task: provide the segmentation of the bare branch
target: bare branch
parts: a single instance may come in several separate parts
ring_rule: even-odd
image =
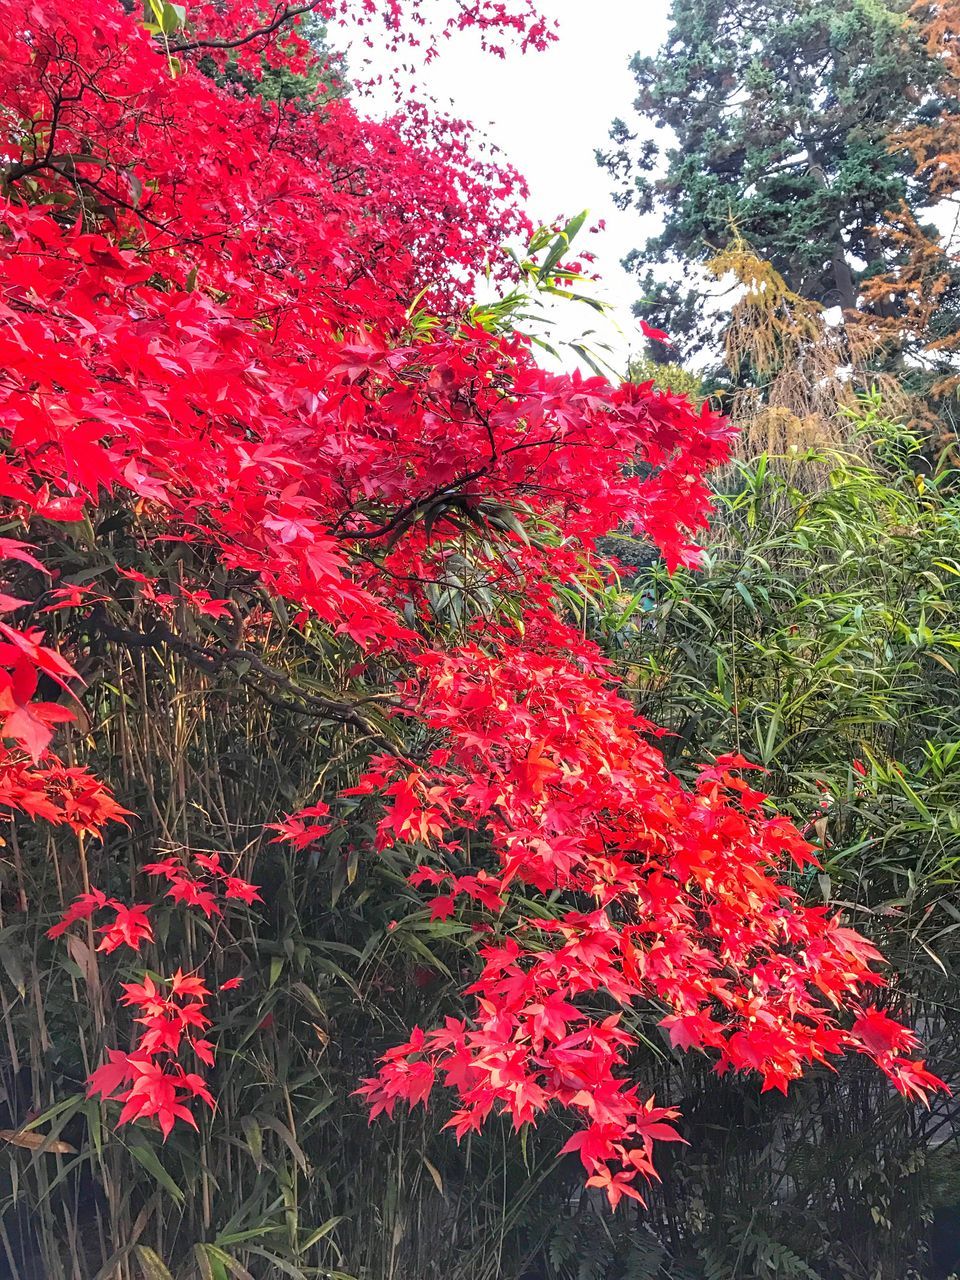
[[[191,41],[165,41],[164,48],[174,55],[199,49],[227,50],[240,47],[260,38],[270,36],[286,23],[316,8],[321,0],[311,0],[301,5],[284,7],[276,11],[273,20],[267,25],[230,40],[214,39],[199,39]]]
[[[254,652],[228,645],[212,649],[174,632],[166,624],[157,622],[147,631],[115,625],[99,605],[91,612],[90,620],[97,632],[106,639],[129,649],[166,649],[179,655],[208,675],[216,675],[225,668],[233,670],[256,696],[276,708],[302,715],[312,715],[356,728],[370,741],[390,754],[399,754],[397,744],[389,739],[357,708],[376,699],[370,696],[353,703],[322,696],[301,688],[289,677],[273,669]],[[249,678],[247,670],[252,669],[278,691],[279,697]]]

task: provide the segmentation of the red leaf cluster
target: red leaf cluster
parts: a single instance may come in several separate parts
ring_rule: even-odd
[[[443,734],[444,746],[416,773],[390,758],[378,762],[358,789],[377,790],[387,799],[378,837],[383,847],[402,839],[441,847],[447,864],[462,860],[462,832],[479,832],[499,859],[498,873],[457,874],[443,866],[422,865],[409,877],[415,885],[443,886],[432,913],[445,919],[462,899],[499,911],[515,884],[594,906],[525,921],[505,942],[482,949],[470,1025],[454,1020],[387,1053],[378,1076],[361,1087],[375,1112],[427,1100],[435,1082],[453,1089],[460,1103],[451,1123],[458,1135],[480,1127],[495,1106],[510,1115],[517,1129],[556,1103],[570,1109],[585,1127],[576,1145],[594,1185],[603,1185],[614,1204],[651,1171],[651,1142],[677,1135],[663,1124],[649,1127],[650,1106],[630,1080],[628,1054],[638,1040],[621,1026],[621,1012],[641,1001],[656,1009],[674,1047],[713,1052],[718,1069],[757,1072],[765,1089],[785,1089],[806,1067],[852,1049],[872,1058],[900,1092],[921,1098],[939,1083],[913,1055],[918,1039],[867,1002],[881,980],[873,966],[882,959],[876,949],[826,908],[805,906],[782,878],[785,856],[801,867],[815,862],[812,848],[789,822],[766,812],[766,796],[739,776],[746,762],[731,756],[703,769],[692,791],[668,773],[645,725],[603,677],[595,649],[568,632],[563,654],[544,640],[531,651],[538,619],[528,615],[526,645],[501,643],[495,655],[475,645],[421,659],[422,677],[408,711]],[[851,1008],[857,1015],[848,1028],[842,1014]]]
[[[214,1065],[213,1045],[202,1036],[212,1023],[204,1010],[210,992],[198,977],[184,974],[179,968],[169,981],[159,985],[147,974],[142,984],[124,983],[122,1004],[137,1011],[134,1021],[144,1029],[132,1051],[109,1050],[108,1061],[92,1073],[89,1083],[89,1093],[124,1103],[117,1123],[154,1119],[166,1138],[179,1118],[196,1129],[197,1125],[189,1105],[197,1098],[213,1110],[215,1101],[202,1076],[183,1067],[180,1056],[188,1049],[203,1065]]]

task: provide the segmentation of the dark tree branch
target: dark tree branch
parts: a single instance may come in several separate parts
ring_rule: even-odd
[[[166,649],[181,656],[204,672],[214,675],[226,668],[236,670],[237,665],[245,665],[262,677],[290,699],[276,696],[246,678],[245,672],[236,672],[252,691],[271,706],[298,714],[313,715],[355,728],[377,745],[392,755],[399,754],[397,745],[382,734],[353,704],[321,696],[299,688],[295,682],[269,666],[254,652],[232,646],[211,649],[174,632],[165,624],[157,623],[146,631],[114,625],[101,606],[91,613],[90,621],[98,633],[106,639],[129,649]]]
[[[211,39],[199,39],[191,41],[165,41],[164,48],[174,55],[201,49],[224,50],[234,49],[245,45],[259,38],[270,36],[287,22],[297,17],[314,10],[319,4],[319,0],[309,0],[309,2],[298,6],[286,6],[276,11],[274,18],[268,25],[231,40]]]
[[[343,513],[329,530],[332,535],[344,540],[375,540],[391,534],[401,533],[416,521],[422,513],[443,497],[456,495],[462,487],[483,477],[488,473],[488,467],[484,466],[458,477],[426,494],[419,496],[403,506],[389,519],[378,526],[361,530],[347,529],[343,527],[347,520],[358,517],[360,513],[352,510]]]

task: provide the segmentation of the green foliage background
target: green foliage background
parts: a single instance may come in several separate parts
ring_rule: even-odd
[[[701,307],[703,290],[689,266],[706,262],[738,232],[782,275],[795,292],[830,307],[857,308],[857,280],[885,266],[876,226],[904,200],[920,214],[927,194],[913,177],[910,157],[887,143],[895,128],[928,103],[936,71],[926,55],[909,0],[673,0],[668,38],[656,56],[636,56],[630,66],[638,88],[634,106],[642,128],[634,133],[633,117],[615,122],[602,160],[616,183],[620,206],[661,215],[662,229],[632,252],[626,263],[639,277],[643,297],[636,310],[670,332],[683,358],[710,347],[716,338],[716,320]]]
[[[642,712],[674,732],[663,744],[678,771],[733,746],[768,769],[762,787],[818,839],[824,868],[795,883],[805,897],[842,910],[885,949],[901,978],[887,996],[892,1006],[924,1032],[931,1059],[954,1085],[960,1076],[957,965],[960,954],[960,707],[957,670],[960,659],[960,507],[953,474],[943,471],[922,481],[911,465],[919,443],[888,420],[875,400],[864,405],[856,424],[862,454],[758,459],[732,468],[719,495],[713,546],[702,573],[669,575],[655,565],[623,588],[597,587],[582,621],[620,656]],[[705,1063],[664,1053],[655,1068],[672,1096],[682,1096],[694,1150],[679,1153],[652,1198],[666,1270],[649,1274],[723,1276],[897,1277],[946,1274],[956,1263],[943,1236],[958,1202],[956,1105],[941,1100],[929,1115],[902,1107],[879,1082],[857,1069],[807,1080],[784,1101],[759,1098],[755,1087],[708,1077]],[[823,481],[812,492],[808,477],[819,472]]]

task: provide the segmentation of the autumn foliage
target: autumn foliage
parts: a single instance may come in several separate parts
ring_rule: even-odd
[[[0,800],[13,819],[65,825],[78,834],[76,881],[50,938],[87,930],[99,950],[136,960],[152,940],[151,909],[161,896],[211,920],[262,895],[225,854],[178,852],[143,866],[137,901],[118,901],[87,881],[84,840],[135,818],[82,763],[84,657],[99,632],[122,644],[166,643],[216,672],[237,658],[256,664],[270,600],[281,603],[291,629],[314,628],[354,656],[352,683],[319,709],[373,744],[370,765],[349,791],[379,812],[378,847],[407,846],[436,919],[474,903],[488,914],[481,966],[468,990],[471,1016],[413,1032],[360,1088],[374,1115],[451,1090],[458,1138],[502,1110],[520,1127],[550,1108],[567,1109],[589,1184],[638,1199],[656,1141],[676,1140],[675,1109],[651,1100],[629,1070],[638,1012],[661,1024],[676,1047],[713,1053],[719,1071],[754,1071],[765,1089],[783,1089],[807,1067],[852,1051],[871,1057],[901,1093],[921,1099],[939,1083],[918,1059],[916,1036],[873,1006],[880,954],[827,908],[802,903],[794,872],[815,863],[813,846],[770,806],[738,756],[705,763],[692,789],[666,771],[656,737],[618,689],[602,652],[565,621],[559,594],[613,528],[653,542],[670,565],[691,564],[710,509],[704,475],[727,456],[730,429],[720,416],[656,389],[545,372],[526,339],[482,321],[471,308],[475,279],[524,225],[517,175],[480,160],[463,128],[422,112],[375,124],[344,99],[308,110],[221,88],[200,63],[238,57],[254,75],[272,61],[298,70],[312,54],[283,12],[250,0],[189,6],[186,20],[145,24],[118,4],[2,3],[0,50],[4,133],[0,321],[0,496],[4,505]],[[119,988],[136,1026],[134,1043],[108,1048],[89,1089],[120,1106],[117,1121],[152,1120],[165,1132],[215,1104],[216,999],[200,972],[159,978],[139,971]],[[454,5],[451,23],[538,46],[549,32],[527,5]],[[430,593],[467,539],[481,582],[455,635],[437,623]],[[341,821],[336,794],[295,814],[264,814],[264,835],[303,855]],[[429,51],[445,20],[393,0],[387,18]],[[164,581],[136,569],[138,551],[161,542],[189,549],[176,576]],[[375,668],[391,690],[388,734],[366,709],[364,673]],[[124,554],[86,582],[107,525],[124,530]],[[515,911],[518,893],[553,903],[549,912]],[[129,601],[153,621],[149,633],[129,628]]]
[[[939,376],[932,385],[937,398],[955,390],[958,383],[949,364],[959,342],[955,321],[957,235],[948,211],[960,188],[960,6],[954,0],[915,0],[909,11],[929,64],[931,84],[917,107],[887,140],[891,153],[908,157],[913,167],[913,184],[923,195],[921,208],[903,203],[887,212],[875,232],[887,265],[864,280],[861,287],[865,314],[860,324],[880,347],[912,348],[921,366],[930,366]],[[923,222],[920,215],[934,211],[935,222]]]

